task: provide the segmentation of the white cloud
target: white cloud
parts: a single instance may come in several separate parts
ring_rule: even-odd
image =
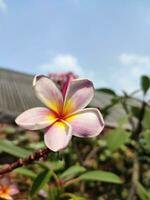
[[[145,74],[150,74],[150,56],[145,55],[131,54],[124,53],[119,56],[119,61],[120,59],[121,64],[125,65],[127,70],[128,70],[128,75],[130,75],[130,74],[135,77],[138,78],[142,75]]]
[[[42,64],[39,67],[40,71],[45,72],[51,73],[52,72],[58,72],[58,73],[71,71],[72,72],[76,73],[78,75],[82,75],[80,76],[84,75],[83,69],[79,64],[77,58],[69,54],[59,54],[55,56],[50,62]]]
[[[133,54],[126,53],[122,53],[119,57],[119,60],[122,66],[117,70],[115,74],[115,78],[117,81],[119,85],[119,87],[123,89],[128,91],[132,91],[138,88],[139,83],[139,79],[141,75],[146,74],[146,75],[150,75],[150,56],[145,55]]]
[[[7,5],[5,1],[6,0],[0,0],[0,11],[5,13],[7,10]]]
[[[99,78],[97,78],[95,72],[94,74],[93,70],[88,70],[90,69],[85,68],[79,64],[78,59],[74,56],[70,54],[58,54],[48,62],[40,65],[38,67],[39,72],[44,74],[53,73],[71,72],[72,72],[79,76],[79,77],[86,78],[90,79],[95,84],[93,85],[98,86],[100,82]],[[104,86],[104,83],[103,84]]]
[[[150,65],[150,57],[136,54],[130,54],[124,53],[120,55],[119,58],[122,64],[127,65],[145,65],[143,66],[147,65]]]

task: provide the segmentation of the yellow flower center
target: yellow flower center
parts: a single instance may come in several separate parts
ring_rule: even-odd
[[[0,197],[2,197],[2,198],[7,195],[9,195],[10,191],[10,188],[5,186],[0,186]]]

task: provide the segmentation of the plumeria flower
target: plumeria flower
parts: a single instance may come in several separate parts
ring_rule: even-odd
[[[0,198],[2,199],[9,200],[13,200],[13,197],[11,196],[18,194],[16,193],[20,193],[19,192],[17,185],[13,183],[12,182],[9,177],[2,177],[4,178],[0,178]]]
[[[26,129],[33,130],[37,130],[47,128],[46,132],[44,136],[44,140],[47,147],[53,151],[58,151],[64,149],[68,144],[71,139],[72,135],[79,137],[92,137],[96,136],[100,134],[104,127],[104,121],[102,116],[98,109],[94,108],[89,108],[83,109],[88,105],[92,99],[94,95],[94,90],[93,83],[86,79],[75,79],[67,83],[67,88],[65,85],[65,92],[62,93],[54,83],[54,82],[47,77],[43,76],[36,76],[33,81],[33,86],[38,97],[48,108],[41,107],[33,108],[26,111],[17,117],[16,122],[18,125]]]

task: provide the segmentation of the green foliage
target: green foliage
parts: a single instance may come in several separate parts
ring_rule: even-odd
[[[116,129],[110,131],[106,134],[104,139],[106,140],[108,148],[110,151],[114,151],[118,149],[128,142],[131,135],[131,133],[124,130],[125,129],[120,128],[116,128]]]
[[[112,183],[121,184],[122,182],[122,180],[115,174],[111,172],[109,172],[98,170],[93,171],[95,170],[91,171],[89,171],[80,176],[79,177],[80,180],[89,181],[97,181],[108,182]]]
[[[84,197],[81,197],[71,193],[64,193],[62,196],[62,197],[68,197],[67,199],[69,200],[88,200],[85,198]],[[65,199],[66,199],[66,198]]]
[[[13,127],[2,127],[4,128],[0,128],[0,131],[3,132],[10,134],[12,134],[16,132],[16,129]]]
[[[32,152],[28,150],[26,150],[23,148],[19,147],[15,145],[11,142],[7,140],[0,140],[0,151],[3,151],[9,154],[14,156],[23,158],[28,156],[32,154]]]
[[[146,150],[150,152],[150,130],[148,130],[150,129],[146,130],[143,132],[142,133],[143,138],[144,140],[144,144],[143,145]]]
[[[77,175],[82,173],[86,171],[87,170],[83,167],[78,165],[74,166],[72,166],[62,173],[60,177],[65,180],[69,179],[70,178],[75,177]]]
[[[145,113],[144,118],[142,123],[145,130],[146,129],[150,129],[150,107],[147,107]]]
[[[48,194],[49,200],[55,200],[59,199],[60,192],[58,188],[56,187],[51,187],[49,190]]]
[[[138,183],[137,186],[137,191],[138,195],[141,200],[150,200],[150,191],[147,191],[141,183]]]
[[[42,142],[34,143],[30,143],[29,146],[30,148],[35,150],[36,149],[41,149],[45,147],[45,145],[43,141]]]
[[[42,171],[40,174],[38,174],[33,183],[30,194],[31,194],[31,196],[35,195],[36,193],[40,191],[40,189],[42,189],[45,185],[49,181],[52,174],[51,175],[51,171],[47,170]]]
[[[31,177],[32,178],[36,178],[36,173],[35,173],[31,170],[27,169],[29,168],[22,167],[20,168],[18,168],[13,171],[20,174],[21,174],[25,176]]]
[[[62,169],[63,169],[64,165],[65,165],[64,160],[57,160],[55,161],[50,161],[50,168],[55,171]]]
[[[119,119],[117,124],[119,129],[123,129],[124,131],[124,128],[123,128],[126,123],[127,125],[129,116],[128,115],[124,115],[126,116],[122,117]]]
[[[143,91],[143,92],[145,95],[150,87],[150,80],[148,76],[143,75],[141,78],[141,87]]]
[[[106,88],[99,88],[101,89],[97,89],[97,91],[106,93],[107,94],[111,95],[116,96],[116,94],[112,89]]]
[[[140,115],[140,107],[134,106],[132,106],[131,109],[131,111],[134,117],[136,117],[138,119]]]
[[[150,200],[150,167],[149,169],[150,161],[150,107],[147,102],[143,120],[141,117],[141,111],[140,102],[143,103],[141,98],[140,101],[131,99],[134,93],[129,94],[123,91],[123,96],[118,96],[113,90],[106,88],[96,90],[108,94],[102,96],[105,96],[109,98],[105,107],[100,108],[105,119],[110,119],[114,115],[109,116],[109,114],[116,111],[114,121],[117,117],[117,128],[115,127],[111,128],[106,126],[104,134],[102,134],[98,137],[85,139],[75,138],[71,141],[76,145],[70,145],[69,147],[58,153],[50,152],[47,158],[34,163],[33,165],[16,169],[10,176],[12,175],[18,184],[21,193],[27,192],[31,187],[30,197],[21,198],[23,199],[44,200],[56,200],[60,199],[69,200],[106,199],[116,199],[125,200],[128,198],[133,185],[136,189],[131,199]],[[21,134],[15,134],[18,132],[12,127],[0,128],[2,134],[1,138],[5,137],[14,140],[11,142],[5,139],[1,139],[0,144],[0,164],[1,164],[13,161],[15,156],[21,158],[28,157],[32,152],[46,147],[43,141],[43,134],[37,134],[32,131],[23,132],[21,128]],[[143,93],[143,99],[146,101],[145,95],[148,91],[150,87],[150,81],[148,77],[144,76],[141,79],[141,86]],[[124,128],[124,125],[129,125],[130,124],[131,130],[127,132]],[[44,191],[45,197],[38,196],[40,190]],[[27,146],[29,150],[24,149],[23,146]],[[2,156],[6,154],[6,158]],[[132,122],[137,122],[132,125]],[[138,182],[140,179],[141,183]]]

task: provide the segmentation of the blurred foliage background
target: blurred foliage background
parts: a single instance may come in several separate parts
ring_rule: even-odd
[[[125,92],[121,95],[116,94],[112,89],[106,88],[101,88],[96,91],[96,95],[101,92],[110,96],[110,103],[105,105],[102,109],[100,109],[105,119],[109,119],[110,116],[114,108],[123,109],[125,114],[119,118],[116,124],[111,126],[106,126],[102,134],[95,138],[89,139],[80,139],[74,137],[68,148],[59,153],[50,153],[47,159],[44,158],[37,162],[26,167],[18,168],[11,173],[7,174],[18,186],[20,192],[13,198],[16,199],[40,200],[44,199],[51,200],[65,199],[72,200],[135,200],[150,200],[150,114],[149,96],[150,78],[146,76],[142,76],[140,80],[140,89],[129,94]],[[13,162],[19,158],[24,158],[36,151],[45,147],[43,140],[43,132],[27,131],[23,130],[15,125],[1,124],[0,131],[0,163],[2,168],[5,164]],[[92,102],[90,106],[96,106],[96,103]],[[138,94],[140,94],[138,99],[134,97]]]

